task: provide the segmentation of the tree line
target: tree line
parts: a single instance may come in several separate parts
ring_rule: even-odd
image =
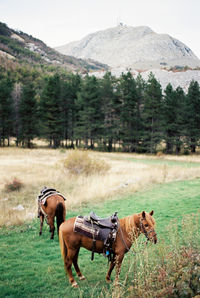
[[[167,153],[195,152],[200,145],[200,88],[197,81],[192,81],[186,94],[181,87],[175,89],[169,83],[164,91],[152,72],[146,82],[139,74],[135,79],[131,72],[123,73],[119,78],[113,77],[109,71],[101,79],[87,74],[83,77],[77,74],[59,73],[42,75],[33,71],[16,75],[0,72],[0,146],[10,146],[10,138],[14,138],[17,146],[31,147],[35,137],[47,140],[50,147],[57,148],[61,146],[74,148],[79,147],[109,151],[120,150],[125,152],[154,153],[162,150]]]

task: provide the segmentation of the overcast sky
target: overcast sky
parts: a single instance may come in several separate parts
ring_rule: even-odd
[[[157,33],[166,33],[176,38],[184,43],[191,48],[194,53],[200,58],[200,0],[0,0],[0,21],[5,23],[11,28],[20,30],[42,40],[49,46],[53,47],[63,45],[69,42],[81,39],[90,33],[116,26],[120,22],[130,26],[148,26]]]

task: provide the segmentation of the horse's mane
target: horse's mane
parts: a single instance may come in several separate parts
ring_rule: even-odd
[[[134,215],[130,215],[121,219],[120,220],[120,224],[121,228],[122,228],[127,231],[130,231],[137,228],[137,214],[132,214]]]

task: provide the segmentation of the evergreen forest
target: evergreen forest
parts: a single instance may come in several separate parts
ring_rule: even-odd
[[[191,81],[187,93],[180,87],[175,89],[169,83],[164,91],[152,72],[146,82],[139,74],[135,79],[131,72],[123,73],[119,78],[113,77],[109,71],[101,78],[86,74],[82,76],[60,70],[53,72],[48,71],[42,72],[34,68],[20,68],[16,70],[0,68],[0,146],[10,146],[10,139],[15,140],[16,146],[32,148],[36,137],[46,140],[51,148],[63,147],[68,148],[80,148],[95,149],[105,151],[116,151],[146,153],[156,153],[161,151],[170,154],[196,152],[200,144],[200,88],[198,82]]]

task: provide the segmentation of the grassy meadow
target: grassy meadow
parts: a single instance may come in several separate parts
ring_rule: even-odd
[[[192,297],[200,294],[200,191],[200,156],[157,156],[115,153],[87,152],[90,157],[96,160],[103,160],[108,166],[107,172],[103,174],[81,175],[71,175],[64,165],[67,157],[71,152],[67,150],[0,148],[0,255],[0,297]],[[60,255],[58,236],[52,241],[45,222],[42,236],[38,237],[39,229],[39,222],[37,218],[37,196],[44,185],[58,189],[66,198],[67,218],[81,214],[87,214],[92,210],[101,216],[109,216],[117,210],[120,218],[134,213],[155,210],[156,229],[159,241],[157,245],[144,245],[144,237],[140,236],[139,240],[133,245],[133,249],[127,254],[122,265],[122,271],[120,277],[120,286],[116,288],[105,282],[105,277],[108,267],[107,260],[101,255],[95,255],[94,262],[90,261],[91,253],[83,249],[80,252],[79,262],[81,270],[87,279],[81,282],[76,278],[80,287],[73,290],[65,276],[63,262]],[[7,191],[6,187],[16,177],[24,186],[18,191]],[[116,276],[113,270],[112,279]]]

